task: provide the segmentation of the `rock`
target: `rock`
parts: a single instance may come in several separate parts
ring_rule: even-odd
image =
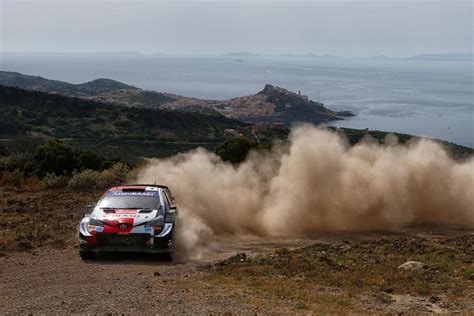
[[[349,245],[345,244],[340,244],[342,245],[336,245],[335,247],[337,252],[343,253],[351,250],[353,248]]]
[[[237,257],[239,260],[241,262],[245,261],[247,258],[247,254],[245,253],[240,253],[236,255],[238,256]]]
[[[353,112],[345,110],[346,111],[340,111],[336,112],[336,115],[343,117],[351,117],[356,115]]]
[[[470,273],[469,277],[469,281],[470,280],[474,281],[474,272],[472,273]]]
[[[426,265],[421,262],[417,261],[408,261],[398,267],[398,269],[400,269],[414,271],[423,269],[425,266]]]
[[[392,288],[386,288],[382,290],[382,292],[389,293],[389,294],[394,292],[394,289]]]
[[[383,293],[377,293],[379,294],[375,295],[375,300],[376,300],[381,303],[387,305],[391,304],[394,300],[392,299],[390,295]]]
[[[274,93],[275,89],[275,87],[273,85],[269,84],[265,84],[264,88],[262,92],[264,94],[268,95]]]
[[[161,276],[161,273],[156,271],[153,273],[153,276]]]

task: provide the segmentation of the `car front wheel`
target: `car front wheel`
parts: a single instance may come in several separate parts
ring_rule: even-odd
[[[79,251],[79,256],[80,254],[81,259],[86,260],[90,260],[95,259],[95,253],[91,251],[81,251],[83,250]]]

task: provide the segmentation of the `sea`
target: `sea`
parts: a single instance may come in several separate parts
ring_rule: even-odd
[[[325,58],[289,56],[261,57],[237,57],[148,55],[124,53],[98,54],[17,53],[0,53],[0,69],[75,83],[81,83],[99,78],[111,78],[140,88],[200,98],[222,100],[257,93],[268,83],[307,95],[313,100],[323,102],[329,109],[353,111],[357,116],[345,120],[330,122],[333,126],[398,132],[441,139],[474,148],[474,67],[472,61],[441,61],[398,59],[379,59]]]

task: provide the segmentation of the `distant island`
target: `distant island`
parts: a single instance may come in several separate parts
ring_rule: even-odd
[[[441,61],[473,61],[474,59],[474,54],[472,53],[454,53],[448,54],[444,53],[446,54],[424,54],[416,55],[408,58],[406,59],[415,60],[422,60]]]
[[[381,54],[371,56],[367,57],[357,57],[361,59],[384,60],[418,60],[441,61],[474,61],[474,53],[470,52],[471,53],[430,53],[420,54],[412,56],[406,57],[392,57],[387,55]],[[220,55],[219,57],[249,58],[256,57],[269,57],[304,58],[327,59],[335,59],[352,58],[350,57],[345,57],[329,54],[317,54],[313,53],[293,54],[289,53],[269,54],[259,54],[248,52],[236,52]]]
[[[69,55],[76,56],[94,56],[124,58],[225,58],[243,60],[253,58],[293,58],[329,60],[350,59],[385,60],[416,60],[439,61],[474,61],[474,52],[435,53],[423,53],[405,57],[401,56],[395,57],[383,53],[364,56],[346,56],[324,53],[317,54],[312,52],[304,53],[289,53],[285,52],[267,53],[256,53],[245,51],[241,51],[218,54],[206,54],[202,55],[180,54],[156,53],[146,53],[130,51],[117,52],[84,52],[80,53],[58,52],[1,52],[6,56],[65,56]]]

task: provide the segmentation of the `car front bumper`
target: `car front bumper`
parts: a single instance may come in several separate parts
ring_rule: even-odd
[[[82,227],[80,227],[79,236],[79,248],[81,251],[102,252],[133,252],[156,253],[171,253],[173,250],[173,238],[172,238],[174,229],[173,224],[167,223],[160,233],[150,232],[152,233],[134,233],[124,234],[108,233],[90,232]]]

